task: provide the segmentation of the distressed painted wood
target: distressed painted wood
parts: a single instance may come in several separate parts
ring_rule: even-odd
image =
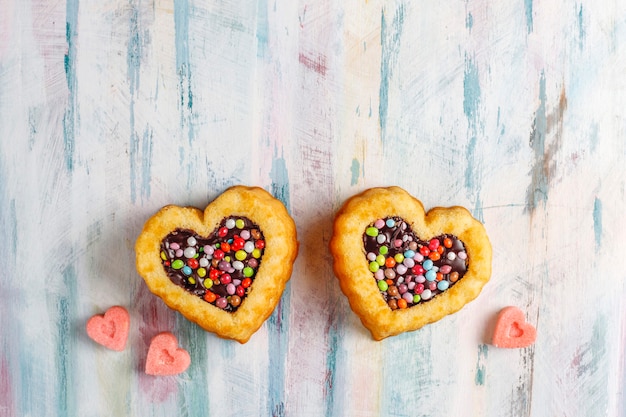
[[[0,0],[0,254],[0,416],[110,415],[367,416],[471,415],[482,416],[625,416],[626,274],[626,188],[626,7],[618,0],[488,2],[483,0],[426,2],[363,0],[332,1],[68,0]],[[479,298],[457,313],[419,331],[374,343],[338,291],[327,248],[334,211],[351,195],[371,186],[393,185],[404,187],[428,206],[464,204],[485,224],[494,248],[493,277]],[[145,220],[164,204],[204,206],[231,184],[261,185],[284,202],[297,222],[301,248],[290,283],[273,315],[246,345],[221,340],[181,318],[150,294],[134,269],[133,243]],[[192,366],[181,376],[154,378],[142,373],[149,341],[158,331],[172,331],[191,354]],[[101,349],[85,336],[87,318],[119,303],[132,314],[128,349],[120,353]],[[526,349],[500,350],[488,344],[496,313],[507,304],[519,306],[538,330],[538,343]]]

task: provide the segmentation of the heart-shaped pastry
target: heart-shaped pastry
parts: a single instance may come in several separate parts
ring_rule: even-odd
[[[189,366],[191,362],[189,353],[184,349],[179,347],[177,339],[172,333],[164,332],[155,336],[151,341],[146,360],[145,372],[150,375],[161,376],[177,375],[185,371]]]
[[[492,344],[497,347],[504,348],[522,348],[532,345],[536,339],[536,330],[534,326],[526,321],[524,313],[518,308],[513,306],[502,308],[498,316],[492,339]]]
[[[334,259],[334,270],[343,292],[348,298],[351,307],[376,340],[418,329],[459,310],[467,303],[476,298],[491,275],[491,246],[483,225],[463,207],[434,208],[426,213],[421,202],[399,187],[369,189],[349,199],[336,215],[330,249]]]
[[[112,350],[119,351],[124,351],[129,334],[130,318],[129,314],[125,308],[120,306],[112,306],[102,315],[93,315],[87,322],[86,327],[86,331],[89,337],[96,342]]]
[[[274,310],[290,277],[298,249],[295,224],[283,204],[261,188],[236,186],[227,190],[206,207],[204,211],[190,207],[166,206],[147,221],[136,243],[136,263],[139,274],[143,277],[151,292],[163,299],[165,303],[205,329],[222,337],[245,343]]]

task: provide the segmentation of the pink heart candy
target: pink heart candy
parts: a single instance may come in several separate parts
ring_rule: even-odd
[[[492,344],[497,347],[506,348],[521,348],[529,346],[535,342],[537,334],[534,326],[526,322],[524,313],[518,308],[513,306],[502,308],[498,316],[492,340]]]
[[[182,374],[189,366],[191,361],[189,353],[184,348],[179,348],[177,338],[172,333],[164,332],[157,335],[152,339],[148,352],[145,369],[146,374],[160,376]]]
[[[96,342],[112,350],[119,351],[124,351],[128,337],[130,324],[130,318],[129,314],[125,308],[120,306],[113,306],[106,311],[103,315],[95,315],[88,320],[86,326],[86,330],[89,337]]]

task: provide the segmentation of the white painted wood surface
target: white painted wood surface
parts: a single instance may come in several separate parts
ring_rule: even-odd
[[[622,416],[626,415],[625,209],[626,153],[626,6],[621,0],[541,1],[384,1],[105,0],[0,0],[0,325],[0,416],[110,415],[311,416]],[[346,198],[368,187],[394,184],[405,188],[429,206],[465,205],[485,224],[494,248],[493,277],[479,298],[458,313],[421,330],[379,342],[372,341],[338,290],[327,249],[333,214]],[[204,206],[231,184],[261,185],[286,203],[298,226],[301,248],[292,279],[274,315],[246,345],[220,340],[170,311],[148,291],[134,269],[133,243],[145,220],[164,204]],[[189,371],[177,377],[153,378],[141,372],[150,338],[162,330],[173,331],[193,358]],[[87,338],[83,326],[89,317],[115,304],[126,306],[132,318],[129,346],[121,353],[104,350]],[[488,344],[496,312],[507,304],[521,307],[538,330],[538,342],[528,349],[500,350]]]

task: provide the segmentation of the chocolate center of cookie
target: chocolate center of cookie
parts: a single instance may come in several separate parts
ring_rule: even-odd
[[[245,217],[228,217],[223,220],[210,236],[202,237],[192,230],[186,229],[177,229],[166,236],[161,243],[161,258],[163,266],[168,276],[173,283],[198,296],[221,309],[231,312],[236,311],[249,292],[261,262],[265,245],[263,234],[258,226]]]
[[[367,227],[363,236],[364,247],[370,271],[372,272],[382,296],[392,310],[410,307],[430,300],[455,285],[467,272],[468,264],[467,253],[463,242],[454,235],[444,234],[425,241],[416,236],[408,223],[399,217],[390,217],[383,219],[378,219]]]

